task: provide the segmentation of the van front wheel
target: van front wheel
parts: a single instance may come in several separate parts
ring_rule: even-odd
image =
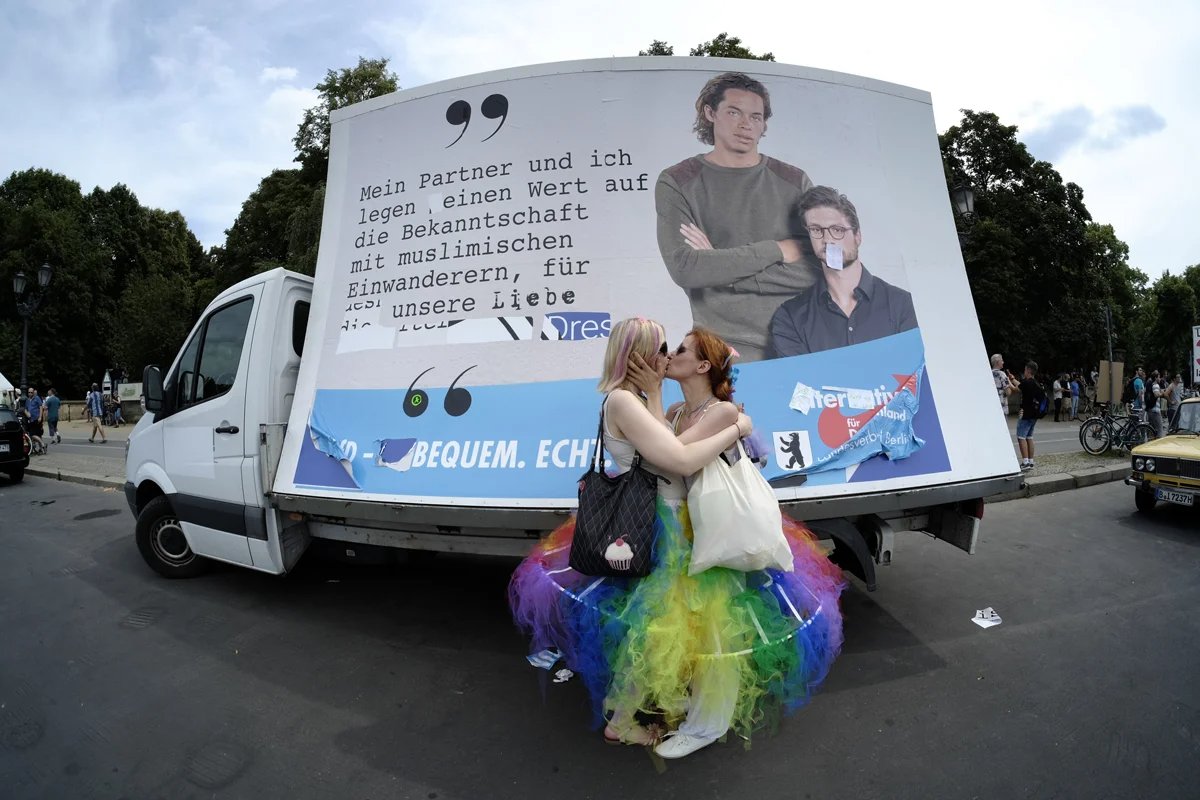
[[[209,565],[206,559],[198,556],[190,549],[178,518],[166,496],[159,496],[147,503],[137,518],[136,529],[137,546],[142,556],[149,566],[166,578],[185,578],[194,577],[205,572]]]

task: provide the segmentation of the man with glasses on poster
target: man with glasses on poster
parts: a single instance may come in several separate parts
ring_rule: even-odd
[[[769,94],[761,82],[744,74],[731,72],[716,76],[706,84],[696,102],[694,130],[701,142],[712,146],[711,152],[686,159],[660,173],[655,190],[658,246],[671,277],[689,296],[694,325],[714,330],[739,351],[743,362],[762,360],[767,343],[766,321],[783,300],[814,284],[817,270],[807,260],[795,212],[797,202],[813,184],[804,171],[758,152],[758,146],[772,113]]]
[[[874,340],[916,328],[917,322],[910,293],[889,284],[868,272],[859,259],[862,237],[856,208],[846,197],[830,187],[818,186],[808,191],[800,201],[800,213],[815,253],[822,266],[821,274],[814,286],[782,304],[771,318],[767,358],[778,358],[823,351]]]

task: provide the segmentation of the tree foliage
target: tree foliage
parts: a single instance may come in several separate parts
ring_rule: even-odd
[[[661,40],[653,40],[647,49],[638,53],[639,56],[674,56],[674,47]]]
[[[238,216],[226,233],[225,245],[217,261],[217,278],[223,285],[229,285],[255,274],[280,266],[289,266],[291,261],[289,224],[298,210],[307,206],[315,189],[303,180],[302,171],[297,169],[274,171],[260,182],[259,186],[245,201]]]
[[[130,282],[121,294],[118,305],[118,317],[121,321],[121,332],[112,350],[116,363],[132,367],[130,380],[139,380],[140,368],[148,364],[169,365],[190,329],[198,310],[194,308],[192,287],[188,274],[155,272]]]
[[[1083,190],[1074,183],[1065,183],[1051,164],[1035,159],[1017,137],[1017,127],[1002,125],[995,114],[964,110],[962,120],[939,137],[948,189],[964,181],[975,189],[975,219],[958,221],[966,267],[984,339],[989,351],[1002,353],[1011,364],[1033,358],[1052,372],[1081,368],[1108,356],[1103,307],[1113,309],[1116,346],[1134,353],[1140,344],[1133,321],[1147,276],[1128,266],[1128,247],[1117,238],[1111,226],[1094,224],[1084,202]]]
[[[293,142],[297,150],[298,168],[276,170],[264,178],[243,204],[238,216],[227,231],[224,246],[212,250],[209,254],[217,290],[257,273],[281,266],[311,275],[314,271],[320,235],[328,157],[331,112],[354,103],[396,91],[398,87],[397,76],[387,69],[388,59],[360,59],[355,67],[327,71],[325,79],[315,87],[319,95],[318,104],[306,110]],[[212,294],[207,287],[198,296]]]
[[[296,161],[300,163],[305,181],[313,185],[324,181],[328,166],[330,127],[330,112],[380,95],[398,91],[398,77],[388,69],[388,58],[368,59],[360,57],[355,67],[327,71],[325,79],[316,85],[320,100],[317,105],[306,110],[293,142],[297,152]]]
[[[0,268],[4,281],[0,289],[0,363],[13,366],[13,380],[19,380],[21,329],[11,277],[21,270],[32,280],[42,262],[55,268],[52,279],[29,323],[28,382],[43,391],[53,385],[65,396],[81,396],[85,388],[102,377],[105,370],[122,362],[135,375],[150,357],[166,361],[173,355],[197,312],[190,287],[206,277],[207,260],[203,248],[179,213],[147,208],[122,184],[84,194],[76,181],[47,170],[33,169],[13,174],[0,185]]]
[[[1139,360],[1148,370],[1157,369],[1161,371],[1186,373],[1191,360],[1192,344],[1192,326],[1200,323],[1200,304],[1193,282],[1200,274],[1190,281],[1186,273],[1180,276],[1168,274],[1162,276],[1150,290],[1145,309],[1145,337]],[[1189,267],[1192,272],[1200,271],[1195,267]]]
[[[770,52],[756,55],[743,45],[739,37],[732,37],[723,32],[711,40],[704,42],[692,48],[689,53],[690,56],[720,57],[770,61],[775,61],[774,55]]]
[[[739,37],[731,37],[728,33],[722,32],[713,39],[694,46],[689,52],[689,56],[718,57],[770,61],[776,61],[772,53],[755,54],[743,44]],[[639,52],[638,56],[674,56],[674,47],[663,40],[653,40],[647,49]]]

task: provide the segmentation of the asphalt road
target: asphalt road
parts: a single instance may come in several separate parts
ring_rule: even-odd
[[[873,595],[853,584],[843,597],[847,643],[822,693],[774,734],[758,737],[749,752],[733,741],[666,765],[639,748],[606,746],[588,727],[578,680],[556,686],[524,661],[525,647],[506,616],[503,593],[511,562],[454,557],[383,567],[347,566],[308,558],[286,579],[227,567],[190,581],[161,580],[142,563],[131,536],[132,520],[119,492],[29,477],[21,486],[0,485],[0,794],[7,798],[641,798],[1064,798],[1195,797],[1200,748],[1200,615],[1200,514],[1183,508],[1160,508],[1151,518],[1135,514],[1129,488],[1116,483],[988,507],[977,555],[971,556],[917,534],[904,534]],[[991,606],[1004,622],[985,631],[970,622],[975,610]]]
[[[1078,437],[1083,418],[1076,422],[1063,421],[1055,423],[1052,417],[1047,417],[1038,421],[1034,428],[1034,438],[1035,455],[1046,455],[1062,453],[1082,452],[1082,447]],[[1009,416],[1008,424],[1010,437],[1015,453],[1019,453],[1015,432],[1016,416]]]

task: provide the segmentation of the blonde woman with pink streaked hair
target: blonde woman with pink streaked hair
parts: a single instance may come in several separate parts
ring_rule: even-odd
[[[680,758],[723,737],[730,731],[747,740],[752,732],[774,725],[780,715],[801,706],[825,675],[842,642],[838,596],[843,585],[840,571],[825,558],[805,528],[785,518],[784,531],[794,556],[794,571],[766,570],[748,573],[717,567],[689,576],[692,534],[684,478],[697,472],[751,432],[751,420],[728,402],[720,402],[720,424],[712,420],[680,441],[664,417],[655,383],[665,374],[687,383],[691,395],[702,385],[728,387],[734,351],[716,335],[694,331],[672,352],[661,324],[635,317],[616,323],[611,331],[598,388],[605,396],[602,407],[605,444],[618,473],[629,470],[636,453],[643,467],[659,475],[654,567],[645,578],[597,578],[577,573],[567,563],[575,524],[573,518],[540,542],[514,573],[509,586],[510,605],[517,625],[532,637],[531,653],[559,658],[583,680],[591,701],[594,722],[607,742],[654,746],[661,757]],[[669,373],[671,359],[679,356],[679,368]]]

